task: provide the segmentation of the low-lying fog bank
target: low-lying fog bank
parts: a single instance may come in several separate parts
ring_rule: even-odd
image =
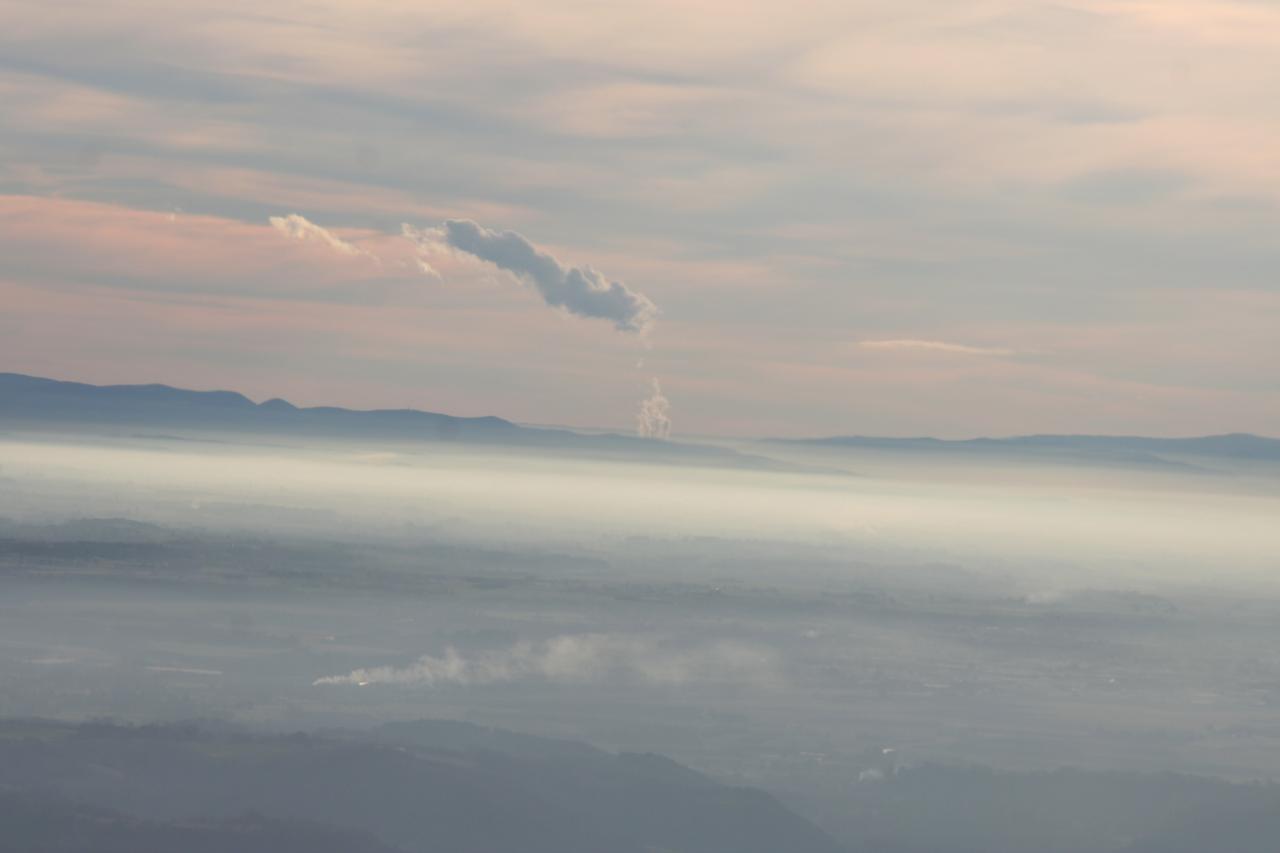
[[[975,762],[1006,771],[1048,771],[1067,764],[1093,771],[1190,772],[1243,780],[1272,778],[1280,764],[1280,659],[1273,655],[1280,627],[1280,488],[1268,467],[1221,463],[1126,467],[1113,461],[938,458],[912,453],[786,451],[777,470],[690,466],[424,444],[223,439],[9,435],[0,450],[0,717],[158,721],[213,718],[281,732],[339,726],[360,731],[395,719],[450,718],[587,741],[609,749],[665,753],[718,779],[764,787],[831,829],[852,788],[911,767]]]

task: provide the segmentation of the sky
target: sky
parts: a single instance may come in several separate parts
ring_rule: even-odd
[[[403,406],[532,422],[633,429],[658,380],[673,435],[1000,435],[1047,432],[1183,435],[1243,431],[1280,435],[1280,2],[1265,0],[844,0],[837,2],[463,2],[325,0],[0,3],[0,370],[101,383],[155,382],[362,408]]]

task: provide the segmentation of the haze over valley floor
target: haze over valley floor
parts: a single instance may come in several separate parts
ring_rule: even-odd
[[[0,718],[160,722],[210,718],[264,732],[368,730],[399,720],[454,719],[634,753],[662,753],[723,783],[764,789],[842,845],[870,844],[869,827],[930,851],[955,824],[894,822],[876,796],[936,812],[953,785],[1043,786],[1102,784],[1089,777],[1004,777],[1071,766],[1085,773],[1190,773],[1242,782],[1271,778],[1280,761],[1280,661],[1270,654],[1279,618],[1280,474],[1272,440],[1241,435],[1189,440],[1050,436],[954,443],[889,438],[682,443],[537,430],[487,418],[439,432],[448,415],[318,412],[319,425],[287,405],[154,387],[98,388],[7,376],[0,413],[0,621]],[[1248,807],[1254,794],[1197,782],[1188,796],[1208,809]],[[1059,829],[1012,821],[988,849],[1018,850],[1013,825],[1047,838]],[[1158,781],[1137,776],[1113,781],[1139,799]],[[196,832],[191,826],[122,825],[121,832]],[[1076,850],[1128,850],[1095,834]],[[184,817],[132,810],[139,821]]]

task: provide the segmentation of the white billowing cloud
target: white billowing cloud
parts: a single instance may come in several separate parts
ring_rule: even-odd
[[[404,236],[416,243],[421,251],[430,251],[434,244],[440,244],[491,263],[534,285],[546,303],[579,316],[610,320],[618,330],[643,333],[650,328],[658,310],[649,298],[618,281],[612,281],[589,266],[566,266],[550,254],[539,249],[522,235],[512,231],[494,231],[469,220],[447,220],[441,228],[417,229],[407,224],[401,227]]]
[[[270,225],[285,235],[301,240],[318,242],[342,254],[353,256],[362,256],[377,260],[373,254],[357,246],[338,237],[333,233],[298,214],[290,214],[286,216],[269,216]]]
[[[859,346],[864,349],[898,351],[928,351],[961,355],[997,357],[1007,357],[1017,354],[1013,349],[993,347],[980,347],[942,341],[913,339],[891,339],[887,340],[868,340],[859,342]]]
[[[596,634],[560,635],[542,643],[520,642],[508,648],[467,655],[450,645],[441,656],[425,655],[405,667],[386,666],[356,669],[345,675],[332,675],[315,679],[314,685],[370,686],[379,684],[408,686],[477,685],[519,681],[547,681],[559,683],[588,683],[611,678],[658,685],[679,685],[694,682],[718,681],[746,682],[764,686],[778,683],[778,666],[773,652],[734,642],[723,641],[690,648],[669,648],[653,637]]]
[[[663,395],[659,380],[655,377],[652,381],[652,394],[642,402],[637,417],[637,433],[640,437],[665,440],[669,438],[671,430],[670,409],[669,400]]]
[[[431,256],[452,251],[447,244],[444,237],[443,229],[439,228],[419,229],[407,223],[401,223],[401,235],[414,244],[418,253],[414,259],[417,269],[424,275],[437,281],[442,280],[442,276],[431,261]]]

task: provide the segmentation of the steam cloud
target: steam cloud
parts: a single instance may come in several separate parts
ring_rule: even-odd
[[[437,241],[504,269],[533,284],[547,304],[580,316],[610,320],[618,330],[643,333],[649,329],[657,313],[656,307],[651,300],[620,282],[609,280],[591,267],[566,266],[550,254],[540,250],[522,235],[512,231],[494,231],[469,220],[447,220],[441,228],[420,230],[405,224],[402,229],[405,236],[424,248]]]
[[[406,667],[380,667],[356,669],[348,674],[318,677],[312,685],[368,686],[377,684],[410,686],[459,685],[479,685],[525,680],[541,680],[562,683],[587,683],[615,677],[649,684],[678,685],[694,682],[719,681],[751,682],[762,687],[777,683],[777,665],[773,653],[734,642],[720,642],[690,649],[668,649],[653,638],[599,634],[562,635],[539,644],[520,642],[509,648],[468,656],[449,646],[442,656],[425,655]]]
[[[642,401],[637,416],[637,432],[640,437],[665,440],[669,438],[671,430],[670,409],[669,400],[663,395],[658,378],[653,378],[652,383],[652,393],[648,398]]]
[[[373,254],[338,237],[331,232],[298,214],[290,214],[286,216],[271,216],[268,220],[272,227],[286,235],[304,241],[309,240],[321,243],[342,254],[367,257],[377,260]]]

